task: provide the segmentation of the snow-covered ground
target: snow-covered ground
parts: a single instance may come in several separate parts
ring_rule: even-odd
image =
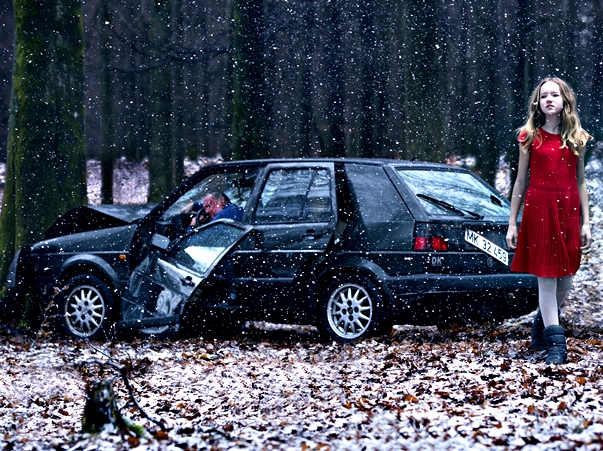
[[[465,450],[470,449],[603,450],[603,306],[601,269],[603,238],[603,165],[598,160],[587,167],[592,216],[593,245],[585,255],[562,318],[568,334],[569,363],[558,367],[546,367],[537,353],[529,353],[530,316],[511,319],[502,324],[440,331],[432,327],[397,326],[390,336],[348,345],[320,342],[311,328],[279,327],[267,324],[251,324],[243,332],[225,339],[193,339],[168,343],[140,340],[90,344],[62,340],[46,333],[32,338],[0,328],[0,449],[109,450],[170,450],[187,449],[222,450]],[[97,380],[118,376],[108,367],[91,363],[78,370],[77,363],[97,359],[127,365],[135,396],[147,414],[165,424],[165,433],[131,406],[124,407],[123,414],[148,428],[149,435],[143,439],[124,432],[88,436],[80,433],[86,387]],[[133,193],[142,190],[144,167],[126,172]],[[123,384],[118,377],[114,382],[121,405],[129,400]]]
[[[160,450],[194,449],[213,450],[410,450],[526,449],[537,450],[603,449],[602,369],[600,364],[603,348],[598,333],[570,339],[570,363],[557,368],[547,367],[526,351],[527,326],[523,323],[445,333],[426,328],[403,328],[389,337],[346,345],[317,342],[311,335],[292,331],[252,331],[233,340],[194,340],[169,343],[138,342],[84,345],[48,339],[1,336],[0,345],[3,357],[0,366],[0,449],[111,450],[115,449]],[[141,439],[125,433],[107,433],[95,436],[80,434],[85,389],[91,382],[116,375],[106,368],[91,364],[78,371],[76,363],[94,359],[108,359],[131,366],[130,377],[136,398],[147,414],[164,424],[165,432],[141,417],[136,409],[127,406],[123,413],[149,430],[149,436]],[[128,399],[120,381],[114,383],[122,403]]]
[[[602,300],[603,280],[602,262],[603,254],[603,158],[592,159],[586,168],[586,173],[591,209],[591,228],[593,239],[590,249],[583,254],[582,265],[574,280],[574,286],[570,296],[570,301],[565,309],[568,320],[579,326],[586,325],[597,325],[603,328],[603,309],[601,304]]]

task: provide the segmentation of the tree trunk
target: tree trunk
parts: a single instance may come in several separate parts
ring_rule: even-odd
[[[475,122],[481,125],[475,129],[471,142],[472,146],[472,154],[476,157],[477,167],[480,176],[488,183],[494,186],[496,177],[496,169],[500,152],[497,144],[500,138],[497,133],[499,126],[497,111],[497,103],[501,97],[499,93],[500,85],[494,65],[497,57],[497,26],[493,24],[489,26],[478,27],[482,24],[487,24],[490,17],[495,17],[496,8],[494,3],[486,3],[480,10],[479,14],[476,14],[478,29],[484,29],[475,45],[477,55],[489,55],[489,60],[481,63],[476,73],[476,89],[480,100],[476,109]]]
[[[515,78],[512,83],[518,87],[512,91],[513,100],[513,117],[515,124],[515,128],[521,126],[527,118],[527,108],[528,100],[532,87],[531,87],[533,75],[532,63],[529,57],[532,53],[533,48],[532,41],[532,35],[534,31],[534,27],[533,23],[524,24],[523,18],[528,17],[533,9],[530,0],[517,0],[516,15],[518,19],[517,29],[515,35],[516,40],[514,45],[516,54]],[[516,180],[519,161],[519,151],[515,133],[509,133],[509,143],[507,154],[510,166],[510,183],[512,188]]]
[[[445,42],[442,37],[443,23],[441,16],[442,10],[439,4],[435,5],[414,0],[406,4],[406,14],[403,18],[406,42],[403,43],[404,49],[402,63],[406,65],[404,73],[404,108],[405,118],[404,125],[406,129],[404,146],[405,157],[437,162],[445,162],[446,97],[445,89],[447,85],[445,77]]]
[[[597,102],[591,102],[590,121],[586,125],[589,131],[595,138],[598,142],[603,139],[603,133],[599,127],[594,126],[603,123],[603,104],[599,101]],[[594,65],[591,86],[591,95],[593,99],[603,99],[603,64],[598,63]],[[592,37],[593,61],[603,62],[603,27],[596,27]],[[603,2],[599,2],[595,10],[595,17],[603,17]],[[587,157],[589,156],[591,147],[587,147]]]
[[[172,79],[173,83],[172,88],[173,104],[172,108],[173,126],[172,141],[171,182],[172,187],[178,186],[184,179],[185,138],[184,113],[187,92],[185,88],[184,77],[184,63],[180,62],[172,66]],[[174,38],[177,45],[183,45],[183,10],[184,6],[182,0],[174,0],[172,15],[172,26]]]
[[[456,5],[449,5],[447,9],[448,18],[447,65],[447,87],[449,94],[447,116],[446,157],[465,156],[470,152],[471,139],[466,131],[473,129],[470,126],[471,120],[469,116],[471,99],[466,93],[470,92],[469,85],[469,74],[472,70],[467,63],[467,53],[473,46],[468,32],[473,29],[470,20],[470,6],[464,2]]]
[[[173,127],[172,114],[172,77],[171,64],[166,63],[151,72],[150,106],[151,110],[151,145],[149,163],[149,202],[159,202],[174,186],[172,176],[173,143],[172,138]],[[152,9],[152,34],[156,42],[170,43],[171,33],[171,24],[172,7],[170,0],[155,0]],[[158,52],[158,60],[166,58],[165,54]]]
[[[300,93],[298,105],[299,111],[299,121],[297,127],[298,156],[306,158],[311,156],[312,145],[311,136],[316,127],[313,111],[312,96],[312,59],[315,48],[315,44],[312,34],[314,31],[315,22],[314,17],[315,13],[315,9],[312,5],[308,5],[303,15],[302,23],[304,24],[302,34],[301,48],[299,66],[300,67],[299,74]]]
[[[359,9],[361,57],[361,105],[360,130],[360,156],[368,158],[384,156],[384,147],[386,136],[387,103],[384,93],[386,88],[385,84],[387,77],[384,63],[386,59],[383,53],[384,41],[385,43],[383,28],[384,17],[380,11],[376,11],[372,2],[368,0],[361,0]]]
[[[233,116],[232,120],[233,138],[233,159],[263,158],[268,156],[268,147],[266,134],[267,106],[265,94],[264,17],[264,0],[234,0],[234,61],[233,84]]]
[[[101,25],[100,38],[101,78],[101,124],[102,130],[101,134],[102,138],[101,149],[101,200],[102,204],[113,204],[113,180],[115,149],[115,135],[112,87],[112,79],[110,67],[111,63],[110,58],[110,42],[111,20],[107,3],[108,0],[101,0],[100,11],[100,21]]]
[[[378,54],[377,29],[374,19],[375,14],[373,6],[368,0],[361,0],[359,9],[361,57],[362,64],[361,69],[361,106],[360,129],[360,152],[363,157],[370,158],[375,157],[376,146],[374,132],[376,117],[375,105],[373,103],[373,97],[376,93],[376,59]]]
[[[1,276],[3,281],[15,251],[24,245],[41,239],[45,231],[60,215],[73,207],[87,203],[84,128],[84,51],[82,35],[81,2],[77,0],[49,0],[42,2],[31,0],[15,0],[15,51],[7,152],[6,182],[0,225],[0,248],[2,252]]]
[[[326,79],[330,94],[329,104],[327,109],[328,135],[324,141],[324,157],[345,157],[346,153],[344,128],[345,122],[344,110],[345,92],[345,72],[343,58],[342,22],[343,4],[338,0],[330,0],[325,6],[327,23],[329,34],[325,46],[325,53],[327,65]]]

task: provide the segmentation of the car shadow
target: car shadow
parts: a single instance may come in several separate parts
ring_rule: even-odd
[[[304,325],[299,325],[277,324],[265,322],[246,322],[242,327],[230,334],[232,339],[240,339],[248,341],[264,341],[276,343],[292,343],[299,342],[322,343],[328,341],[314,326]]]

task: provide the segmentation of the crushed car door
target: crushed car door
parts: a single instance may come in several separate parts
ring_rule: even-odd
[[[235,253],[237,273],[237,292],[244,293],[245,301],[250,307],[272,308],[284,312],[283,307],[290,304],[295,288],[295,281],[304,267],[325,251],[334,234],[337,217],[334,164],[329,162],[289,163],[273,164],[266,167],[259,185],[260,189],[252,195],[253,209],[251,213],[251,225],[261,233],[262,239],[261,246],[251,249],[237,249]]]
[[[210,165],[201,169],[172,192],[145,217],[138,224],[130,245],[129,264],[131,270],[138,266],[144,259],[151,248],[151,239],[158,234],[172,240],[179,238],[186,233],[192,219],[197,213],[202,214],[202,208],[203,200],[208,194],[215,193],[223,194],[229,198],[230,202],[245,210],[250,195],[258,173],[265,164],[258,162],[242,162],[223,165]]]
[[[218,220],[209,224],[170,243],[168,239],[159,235],[154,236],[152,249],[141,263],[132,273],[128,287],[122,298],[122,320],[119,327],[126,328],[144,328],[178,324],[186,301],[191,297],[199,285],[208,277],[219,262],[239,243],[247,236],[251,228],[229,220]]]

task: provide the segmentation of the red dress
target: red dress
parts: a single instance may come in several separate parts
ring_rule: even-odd
[[[567,146],[563,148],[560,136],[540,129],[529,150],[530,154],[529,173],[529,186],[526,191],[522,219],[518,235],[518,243],[511,267],[512,271],[529,273],[539,277],[560,277],[575,274],[579,268],[581,256],[580,243],[580,201],[577,183],[577,169],[578,157]],[[526,137],[523,131],[518,138],[520,142]]]

